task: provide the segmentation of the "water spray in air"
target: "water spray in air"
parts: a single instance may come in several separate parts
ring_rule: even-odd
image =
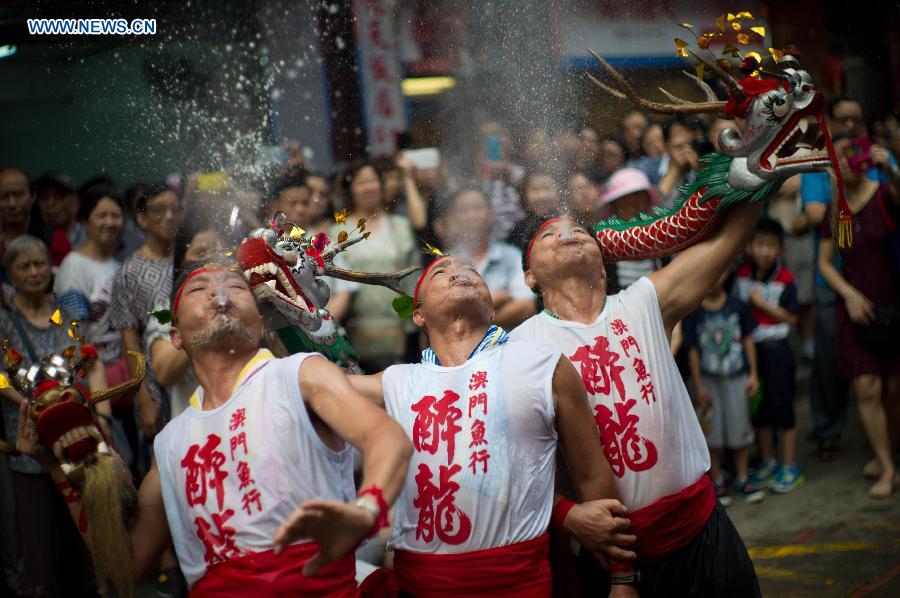
[[[226,293],[225,289],[224,284],[220,284],[217,288],[215,298],[216,305],[219,313],[224,313],[232,304]]]
[[[564,241],[574,239],[574,227],[572,226],[572,222],[570,218],[565,218],[565,217],[561,219],[558,227],[560,239]]]

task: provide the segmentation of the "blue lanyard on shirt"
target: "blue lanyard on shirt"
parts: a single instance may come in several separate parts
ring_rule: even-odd
[[[479,353],[496,345],[503,344],[509,340],[509,336],[507,332],[497,325],[491,325],[482,339],[476,346],[467,359],[470,359]],[[427,363],[439,366],[441,365],[438,358],[430,347],[422,352],[422,363]]]

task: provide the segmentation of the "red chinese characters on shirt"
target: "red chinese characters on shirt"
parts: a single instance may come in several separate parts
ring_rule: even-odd
[[[620,346],[624,355],[615,350],[607,338],[603,336],[596,336],[593,344],[579,347],[569,358],[579,366],[584,385],[589,394],[609,396],[613,402],[613,410],[600,403],[595,408],[595,421],[599,431],[605,455],[614,474],[620,478],[628,471],[640,472],[651,468],[658,462],[658,452],[652,441],[639,433],[639,416],[632,411],[638,399],[627,397],[623,376],[633,377],[641,391],[641,398],[648,404],[656,401],[655,391],[652,380],[645,363],[638,355],[641,351],[637,341],[629,332],[629,326],[619,318],[610,322],[610,329],[617,338],[616,346]]]
[[[462,429],[456,422],[462,417],[462,412],[456,405],[461,396],[450,390],[445,390],[441,399],[428,395],[412,405],[412,410],[416,415],[413,425],[413,445],[416,451],[436,454],[442,443],[446,443],[447,465],[438,466],[438,484],[434,484],[434,473],[428,464],[420,463],[415,478],[418,493],[413,500],[413,507],[419,511],[415,538],[430,544],[436,536],[442,542],[453,545],[464,543],[471,535],[471,520],[455,503],[455,495],[460,485],[452,478],[463,469],[459,464],[453,464],[456,436]]]
[[[452,545],[457,545],[466,541],[471,533],[471,522],[468,516],[455,505],[455,494],[459,489],[459,484],[452,479],[462,469],[458,463],[448,467],[440,464],[438,486],[434,484],[432,470],[425,464],[419,464],[415,480],[417,487],[417,494],[412,505],[420,511],[416,531],[416,539],[429,543],[437,536],[440,541]]]
[[[468,414],[471,419],[472,415],[472,412],[480,407],[485,415],[487,414],[487,392],[482,392],[469,397],[469,401]]]
[[[239,482],[239,490],[243,492],[241,498],[242,509],[246,512],[248,516],[253,514],[254,506],[257,513],[262,512],[263,508],[262,501],[262,495],[256,486],[247,461],[237,461],[236,469]],[[231,457],[233,461],[237,459],[248,455],[247,441],[245,428],[246,418],[246,412],[245,408],[239,408],[232,414],[229,429],[232,434],[230,438],[230,445]],[[244,453],[241,455],[241,448]]]
[[[236,546],[234,538],[235,529],[224,524],[234,515],[233,509],[228,509],[221,513],[212,513],[212,525],[202,517],[196,517],[197,535],[205,547],[204,559],[208,567],[242,554],[241,550]]]
[[[579,364],[583,383],[588,393],[609,395],[614,386],[620,398],[624,399],[625,389],[621,376],[625,368],[618,364],[620,354],[610,350],[610,345],[607,337],[597,336],[593,345],[585,345],[577,349],[568,359]]]
[[[425,451],[433,455],[436,454],[441,441],[447,441],[447,464],[452,463],[455,452],[455,436],[462,428],[455,423],[462,417],[462,412],[455,404],[461,396],[447,389],[440,400],[433,396],[426,396],[412,406],[412,410],[417,414],[413,427],[413,445],[418,452]]]
[[[223,481],[229,474],[221,469],[227,458],[222,451],[216,450],[222,440],[217,434],[209,434],[203,448],[198,444],[191,445],[181,462],[181,467],[186,470],[185,489],[188,506],[206,505],[207,497],[207,489],[215,489],[218,510],[222,509],[224,502],[224,492]]]
[[[468,448],[475,448],[469,455],[469,465],[473,475],[477,474],[479,469],[483,475],[488,472],[488,462],[490,458],[489,450],[485,448],[476,448],[482,445],[488,445],[488,441],[485,437],[485,425],[483,420],[476,417],[471,426],[471,441]],[[474,411],[482,416],[488,416],[488,397],[487,392],[475,392],[487,388],[488,380],[488,375],[486,371],[480,370],[471,374],[468,386],[473,393],[469,398],[469,405],[468,414],[470,419]]]
[[[486,389],[487,383],[487,371],[475,371],[470,378],[469,386],[469,390],[474,391],[482,389]]]
[[[630,412],[636,403],[633,398],[623,402],[614,403],[615,413],[602,404],[595,406],[595,421],[599,429],[604,452],[611,469],[617,477],[622,477],[627,469],[636,472],[651,469],[656,463],[658,458],[656,446],[649,440],[639,435],[637,431],[638,417]]]
[[[247,461],[238,460],[248,454],[245,428],[247,411],[240,407],[231,414],[228,428],[232,435],[227,438],[230,452],[226,454],[226,446],[218,434],[208,434],[205,443],[191,445],[181,461],[181,466],[185,471],[185,493],[188,506],[208,509],[209,518],[202,515],[195,517],[196,534],[204,547],[204,560],[209,567],[243,553],[234,540],[235,529],[226,523],[236,514],[233,508],[224,509],[226,496],[224,482],[231,473],[236,473],[240,491],[244,491],[241,496],[242,509],[249,515],[254,511],[261,512],[263,507],[261,494],[256,486]],[[215,490],[215,500],[208,507],[209,490]]]

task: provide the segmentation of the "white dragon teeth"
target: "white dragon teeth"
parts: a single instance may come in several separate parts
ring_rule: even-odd
[[[273,292],[274,290],[275,292],[277,283],[274,279],[270,279],[270,280],[265,281],[265,283]]]
[[[53,444],[52,449],[55,456],[60,463],[64,464],[65,460],[62,451],[62,439],[59,439]]]
[[[267,262],[267,263],[244,270],[244,275],[248,277],[253,274],[266,275],[274,275],[281,270],[272,262]]]
[[[278,270],[276,275],[281,283],[282,287],[286,289],[289,296],[294,300],[298,300],[297,294],[292,285],[291,285],[283,271]]]
[[[97,451],[100,453],[107,454],[111,453],[106,443],[101,441],[97,447]]]
[[[61,463],[65,464],[66,462],[64,454],[64,450],[73,444],[88,438],[94,439],[98,444],[98,451],[105,452],[100,449],[100,445],[106,447],[105,443],[96,426],[81,426],[73,429],[65,433],[53,444],[52,449],[53,453]],[[108,452],[108,446],[105,451]]]
[[[801,133],[805,134],[807,132],[809,124],[807,119],[805,118],[804,118],[799,121],[799,128],[801,132]]]
[[[66,476],[70,475],[75,468],[75,466],[71,464],[63,462],[61,462],[61,468],[63,472]]]

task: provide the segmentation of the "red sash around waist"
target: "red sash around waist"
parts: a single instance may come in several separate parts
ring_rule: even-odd
[[[340,559],[329,564],[312,577],[302,575],[302,566],[318,551],[318,545],[310,542],[290,546],[277,556],[270,550],[231,559],[212,567],[191,589],[190,598],[243,598],[250,596],[257,598],[268,596],[314,596],[318,598],[337,598],[358,597],[359,593],[355,579],[355,555],[352,551]]]
[[[712,512],[716,502],[715,492],[709,477],[704,475],[693,484],[674,494],[663,497],[640,509],[628,513],[632,531],[637,537],[636,547],[639,559],[650,559],[663,556],[689,544],[703,528]]]
[[[552,591],[552,579],[549,561],[549,536],[545,533],[535,539],[501,547],[458,554],[423,554],[400,550],[395,553],[395,571],[401,590],[417,598],[428,598],[477,596],[531,598],[548,598]]]

